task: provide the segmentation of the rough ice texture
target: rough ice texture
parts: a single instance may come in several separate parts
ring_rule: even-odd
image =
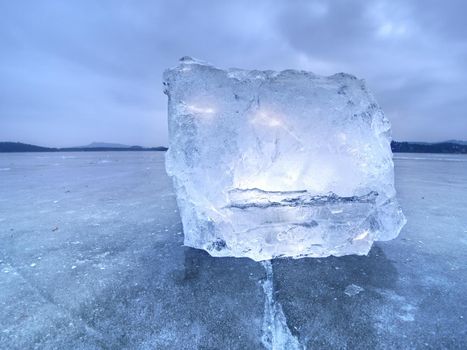
[[[166,157],[166,170],[173,180],[183,225],[186,245],[207,250],[212,256],[235,256],[263,260],[279,257],[323,257],[331,255],[367,254],[374,241],[394,239],[406,222],[395,196],[392,154],[390,146],[390,124],[363,81],[349,74],[340,73],[326,77],[303,71],[287,70],[281,72],[235,69],[223,70],[185,56],[177,67],[164,72],[165,92],[168,96],[169,148]]]

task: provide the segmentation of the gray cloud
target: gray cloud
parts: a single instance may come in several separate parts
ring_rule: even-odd
[[[467,139],[467,125],[465,113],[467,106],[467,90],[463,87],[467,76],[467,26],[463,18],[467,5],[462,1],[316,1],[146,1],[97,1],[85,0],[32,2],[20,1],[0,2],[0,139],[61,146],[77,145],[96,140],[148,145],[167,144],[165,96],[161,93],[161,73],[165,68],[175,65],[180,56],[191,55],[224,67],[279,69],[294,68],[311,70],[324,75],[344,70],[365,78],[393,124],[394,139],[435,141],[454,138]]]

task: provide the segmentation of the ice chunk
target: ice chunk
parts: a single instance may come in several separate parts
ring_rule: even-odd
[[[185,56],[176,67],[164,73],[165,92],[168,96],[169,148],[166,157],[166,170],[173,180],[183,224],[186,245],[207,250],[212,256],[233,256],[264,260],[276,257],[323,257],[331,255],[366,254],[375,240],[387,240],[396,237],[406,221],[395,198],[392,155],[390,147],[390,125],[363,81],[353,76],[341,73],[326,77],[303,71],[289,70],[281,72],[231,69],[223,70]]]
[[[359,286],[354,284],[350,284],[345,288],[344,293],[349,296],[354,296],[365,290],[363,288]]]

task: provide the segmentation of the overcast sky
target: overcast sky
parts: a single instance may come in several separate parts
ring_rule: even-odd
[[[467,1],[408,0],[390,1],[252,1],[182,1],[84,0],[34,1],[0,1],[0,140],[19,141],[49,146],[72,146],[101,141],[150,146],[167,144],[166,99],[162,92],[161,75],[165,68],[175,66],[180,57],[190,55],[224,68],[231,67],[269,69],[303,69],[326,75],[344,71],[365,79],[393,125],[393,138],[397,140],[430,141],[467,138]]]

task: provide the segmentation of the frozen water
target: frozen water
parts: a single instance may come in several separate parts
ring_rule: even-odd
[[[305,349],[467,349],[467,155],[395,154],[395,172],[398,197],[409,222],[395,240],[375,243],[368,255],[304,259],[277,259],[259,264],[249,259],[213,258],[204,251],[184,246],[180,218],[170,178],[165,173],[164,154],[159,152],[82,152],[70,153],[0,154],[0,168],[11,168],[0,173],[0,349],[240,349],[245,350],[268,349],[267,344],[294,343],[293,338]],[[351,298],[343,293],[350,283],[363,287],[365,291]]]
[[[167,173],[172,176],[183,223],[186,245],[207,250],[213,256],[244,256],[259,260],[281,257],[323,257],[331,255],[367,254],[375,240],[392,240],[406,222],[395,197],[392,155],[390,147],[390,124],[362,80],[342,72],[325,78],[308,72],[289,70],[278,72],[268,71],[222,70],[185,56],[177,67],[167,70],[164,75],[165,92],[168,96],[169,128],[170,144],[166,159]]]

